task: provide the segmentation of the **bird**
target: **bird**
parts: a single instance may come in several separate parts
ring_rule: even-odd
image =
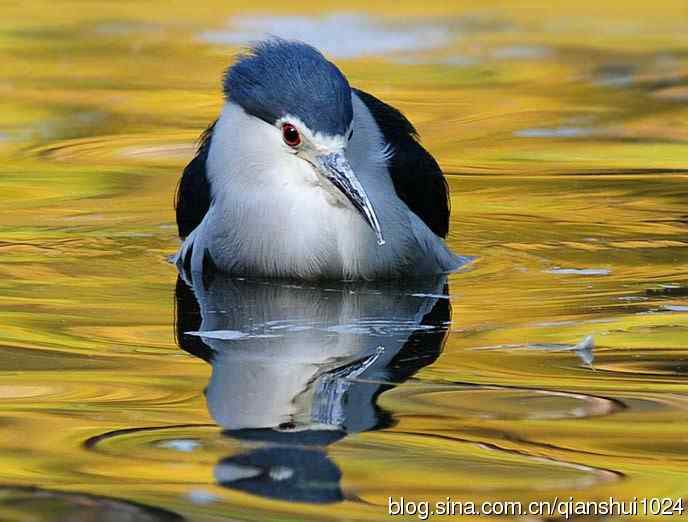
[[[191,272],[220,272],[233,276],[306,280],[392,280],[453,272],[469,259],[452,253],[444,242],[449,226],[450,201],[447,182],[436,160],[422,147],[416,129],[400,111],[361,89],[351,87],[345,75],[317,49],[303,42],[270,37],[241,52],[222,78],[224,104],[217,119],[202,134],[196,154],[182,173],[175,198],[176,216],[181,245],[173,259],[179,268]]]

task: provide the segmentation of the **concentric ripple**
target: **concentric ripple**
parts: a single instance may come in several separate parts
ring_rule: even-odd
[[[416,415],[429,415],[459,421],[467,419],[504,420],[516,421],[570,419],[578,419],[611,415],[625,409],[624,405],[620,401],[603,397],[571,392],[536,389],[482,386],[425,385],[401,387],[388,393],[386,399],[395,401],[396,409],[401,416],[408,412],[412,412]]]

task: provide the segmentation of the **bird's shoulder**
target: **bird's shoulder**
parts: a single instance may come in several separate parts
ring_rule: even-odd
[[[175,201],[176,218],[179,236],[184,239],[201,223],[210,206],[210,187],[207,176],[206,167],[208,153],[216,120],[201,135],[195,156],[185,168],[178,184]]]
[[[434,158],[420,143],[418,133],[410,121],[397,109],[366,92],[355,88],[356,94],[369,110],[381,131],[386,142],[391,148],[391,155],[388,161],[388,165],[395,190],[400,199],[425,223],[432,232],[441,237],[446,237],[449,226],[450,203],[448,186],[442,171]]]

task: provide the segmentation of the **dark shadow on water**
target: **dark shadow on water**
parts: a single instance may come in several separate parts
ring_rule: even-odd
[[[0,489],[0,506],[4,514],[9,512],[18,517],[11,520],[30,520],[36,522],[90,522],[96,520],[100,522],[184,522],[185,518],[173,512],[160,508],[134,502],[103,496],[84,493],[60,491],[28,486],[12,485],[2,485]]]
[[[212,365],[212,373],[205,392],[209,411],[226,437],[241,440],[244,451],[220,460],[215,467],[215,480],[224,487],[269,498],[299,502],[328,503],[344,500],[340,469],[328,453],[328,446],[354,433],[383,429],[394,423],[391,413],[377,405],[378,397],[439,358],[448,329],[451,311],[446,276],[408,283],[328,283],[320,285],[216,277],[211,280],[179,278],[176,288],[176,338],[181,348]]]

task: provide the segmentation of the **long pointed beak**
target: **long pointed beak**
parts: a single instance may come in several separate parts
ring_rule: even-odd
[[[383,246],[385,242],[376,213],[365,191],[353,171],[343,153],[339,152],[316,156],[317,167],[321,174],[329,180],[336,188],[342,192],[351,203],[360,213],[375,233],[378,245]]]

